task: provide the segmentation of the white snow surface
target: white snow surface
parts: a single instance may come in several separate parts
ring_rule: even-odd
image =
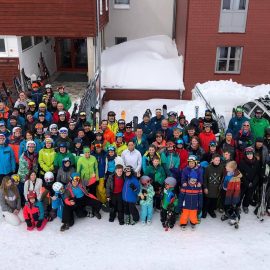
[[[47,224],[43,231],[27,231],[25,223],[16,228],[0,220],[0,233],[1,237],[0,246],[1,270],[44,269],[57,270],[82,270],[86,269],[111,270],[117,269],[142,270],[157,269],[161,270],[198,269],[206,270],[213,269],[225,270],[230,269],[260,270],[269,269],[270,259],[269,255],[270,237],[270,218],[266,216],[266,220],[261,224],[253,213],[241,216],[240,226],[238,230],[224,222],[220,221],[220,213],[216,219],[208,217],[202,221],[193,232],[189,226],[186,231],[181,231],[177,223],[173,229],[165,232],[159,220],[159,213],[155,213],[152,225],[144,227],[140,224],[119,226],[117,220],[113,223],[108,223],[108,214],[102,213],[102,219],[91,218],[76,219],[74,226],[64,233],[59,231],[60,225],[59,218]]]
[[[224,115],[227,126],[232,114],[232,109],[237,106],[252,100],[268,94],[270,90],[270,85],[260,85],[253,87],[246,87],[230,80],[226,81],[210,81],[202,84],[198,83],[197,85],[206,99],[215,110],[218,115]],[[163,103],[167,105],[168,111],[174,111],[179,114],[182,110],[188,121],[195,117],[195,106],[199,106],[199,116],[203,116],[206,108],[204,100],[193,93],[193,100],[189,101],[185,100],[157,99],[145,100],[129,100],[121,101],[113,100],[106,102],[103,108],[103,118],[106,118],[107,112],[110,111],[115,111],[117,119],[121,118],[121,111],[125,109],[127,116],[127,120],[128,122],[132,120],[133,115],[137,115],[139,118],[139,122],[141,122],[144,113],[148,108],[150,108],[154,116],[156,108],[162,108]],[[163,95],[166,96],[166,91]]]
[[[183,57],[178,55],[178,54],[175,42],[170,37],[164,35],[154,36],[128,41],[109,48],[103,51],[101,60],[102,68],[101,84],[103,88],[141,89],[151,89],[176,90],[180,89],[184,90],[183,77]]]

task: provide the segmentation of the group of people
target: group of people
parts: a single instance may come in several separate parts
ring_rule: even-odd
[[[183,230],[190,223],[193,229],[208,213],[211,218],[216,218],[216,211],[223,213],[222,220],[229,220],[236,223],[240,218],[240,212],[248,213],[250,205],[256,206],[255,213],[260,203],[263,183],[268,180],[264,170],[269,161],[270,141],[270,128],[268,120],[262,117],[263,113],[259,108],[255,112],[255,116],[250,120],[245,117],[241,107],[236,108],[235,115],[230,121],[224,138],[218,139],[219,130],[218,123],[213,119],[211,110],[205,110],[205,116],[188,122],[184,114],[170,111],[166,118],[162,115],[162,110],[157,107],[154,118],[145,112],[141,123],[134,129],[132,123],[126,123],[124,119],[116,120],[116,114],[112,111],[108,112],[107,119],[101,120],[100,129],[94,131],[91,123],[87,121],[86,112],[81,111],[75,120],[70,114],[71,100],[64,87],[60,87],[54,92],[51,85],[41,86],[33,82],[32,92],[28,94],[21,92],[14,106],[10,107],[0,100],[0,204],[4,219],[15,226],[25,221],[27,230],[42,230],[48,221],[52,221],[57,217],[62,220],[61,231],[68,230],[74,223],[74,213],[77,218],[94,217],[101,219],[101,210],[109,212],[109,222],[114,222],[117,217],[120,225],[129,224],[134,225],[140,221],[142,225],[151,225],[154,212],[159,212],[163,228],[173,228],[177,220]]]

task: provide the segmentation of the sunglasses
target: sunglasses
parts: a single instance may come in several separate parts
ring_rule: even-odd
[[[251,125],[242,125],[244,126],[248,126],[249,127]]]

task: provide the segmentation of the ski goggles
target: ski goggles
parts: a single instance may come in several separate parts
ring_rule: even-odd
[[[216,142],[210,142],[209,145],[210,147],[214,147],[217,146]]]
[[[59,133],[62,134],[67,134],[68,132],[68,130],[61,130],[60,128]]]
[[[102,148],[102,144],[95,144],[94,147],[97,148]]]
[[[115,151],[115,148],[111,146],[109,148],[108,146],[108,151]]]
[[[80,177],[78,176],[76,176],[72,178],[72,181],[77,182],[81,181],[80,180]]]

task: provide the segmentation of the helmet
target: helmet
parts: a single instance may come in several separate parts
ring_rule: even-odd
[[[73,144],[82,143],[82,139],[78,137],[76,138],[75,138],[73,142],[75,143]]]
[[[134,171],[134,170],[132,166],[128,165],[127,165],[124,170],[125,174],[127,172],[131,172],[133,175]]]
[[[44,103],[40,103],[39,106],[39,108],[46,108],[46,104]]]
[[[12,176],[11,174],[11,179],[13,183],[18,184],[20,181],[20,176],[17,174],[13,174]]]
[[[194,161],[196,164],[198,161],[197,156],[195,155],[189,155],[188,160],[188,162]]]
[[[79,182],[80,180],[80,174],[76,172],[73,172],[71,175],[70,180],[73,181]]]
[[[65,127],[63,127],[59,129],[59,133],[68,133],[68,129]]]
[[[21,131],[22,131],[21,127],[16,126],[16,128],[15,126],[12,130],[12,133],[14,133],[19,129]]]
[[[45,87],[45,89],[52,89],[52,85],[50,84],[46,84]]]
[[[46,172],[44,176],[44,179],[46,183],[52,183],[54,180],[54,174],[51,172]]]
[[[27,141],[26,146],[27,149],[29,146],[32,146],[36,147],[36,143],[34,141],[30,140],[31,141]]]
[[[118,122],[118,124],[125,124],[125,120],[123,119],[119,119]]]
[[[178,144],[184,144],[183,140],[181,139],[179,139],[175,141],[176,146]]]
[[[165,184],[171,187],[175,187],[177,182],[175,178],[173,177],[167,177],[165,180]]]
[[[31,101],[28,103],[28,106],[36,106],[35,102]]]
[[[35,125],[35,129],[43,129],[43,124],[42,123],[38,123]]]
[[[58,129],[58,128],[57,124],[52,124],[49,126],[49,130],[51,133],[53,129],[59,130]]]
[[[169,112],[168,113],[168,117],[174,116],[177,117],[177,112],[171,111]]]
[[[63,193],[63,189],[64,187],[62,183],[60,182],[55,182],[52,186],[53,191],[56,193],[64,194]]]
[[[18,106],[19,109],[25,109],[27,107],[22,103],[21,102]]]
[[[35,198],[36,200],[37,196],[37,195],[35,191],[29,191],[27,195],[27,199],[30,200],[28,199]]]
[[[65,142],[63,142],[59,144],[59,148],[63,147],[66,148],[67,148],[67,143]]]
[[[66,112],[64,111],[59,111],[58,114],[58,116],[65,115],[66,115]]]
[[[116,115],[115,112],[111,111],[109,111],[108,114],[108,116],[115,116]]]
[[[149,184],[151,180],[152,179],[148,176],[145,175],[141,177],[140,180],[141,184],[144,185]]]
[[[168,141],[166,144],[167,149],[169,147],[174,147],[175,145],[175,143],[171,141]]]
[[[52,138],[47,138],[44,140],[44,144],[49,143],[53,144],[53,142],[54,142]]]
[[[246,153],[244,154],[253,153],[254,155],[255,151],[253,147],[248,147],[246,148],[245,148],[244,152]]]
[[[213,140],[209,142],[209,146],[217,146],[217,145],[216,141]]]
[[[117,137],[115,138],[122,137],[125,135],[121,132],[117,132],[115,136]]]
[[[107,150],[110,151],[115,151],[115,146],[111,145],[109,146],[108,146]]]
[[[239,112],[243,113],[243,108],[241,106],[237,106],[235,110],[236,113]]]

